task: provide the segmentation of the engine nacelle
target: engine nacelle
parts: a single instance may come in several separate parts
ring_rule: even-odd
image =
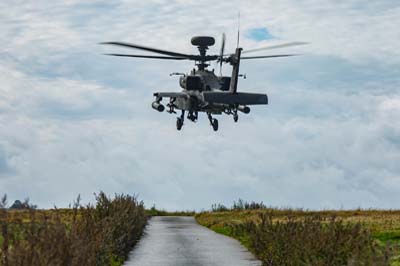
[[[162,104],[156,101],[155,100],[152,104],[152,108],[160,112],[163,112],[165,108]]]
[[[238,108],[237,109],[241,112],[246,114],[250,113],[251,110],[250,109],[248,106],[238,106]]]

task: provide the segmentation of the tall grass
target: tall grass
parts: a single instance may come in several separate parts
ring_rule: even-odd
[[[293,219],[289,217],[287,221],[283,222],[273,222],[272,216],[268,213],[260,214],[261,222],[257,223],[253,221],[249,221],[235,226],[233,232],[237,237],[241,237],[248,241],[248,246],[263,263],[263,265],[311,265],[315,266],[342,265],[389,265],[389,260],[390,250],[383,248],[376,242],[368,231],[362,228],[361,224],[346,224],[333,218],[329,220],[316,216],[303,219]]]
[[[239,200],[229,207],[219,204],[213,204],[210,211],[197,214],[196,219],[199,223],[217,232],[236,238],[262,261],[263,265],[324,266],[363,265],[368,266],[393,265],[400,265],[400,210],[331,210],[313,211],[298,209],[266,207],[263,203],[250,202],[250,203]]]
[[[78,199],[73,208],[68,210],[56,208],[50,211],[44,211],[31,209],[24,211],[11,211],[4,209],[0,209],[0,266],[48,266],[109,265],[116,266],[121,265],[136,242],[140,237],[146,224],[146,217],[143,203],[138,201],[135,196],[123,195],[117,195],[113,198],[107,197],[102,191],[96,198],[96,203],[92,205],[81,206]]]

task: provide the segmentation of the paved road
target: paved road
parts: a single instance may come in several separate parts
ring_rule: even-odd
[[[128,260],[124,265],[127,266],[225,266],[261,266],[260,262],[255,260],[254,256],[241,246],[239,242],[228,237],[215,233],[208,229],[197,224],[193,217],[171,217],[153,217],[149,222],[145,234],[131,253]]]

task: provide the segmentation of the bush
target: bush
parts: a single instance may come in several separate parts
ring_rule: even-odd
[[[271,214],[265,213],[259,215],[261,222],[258,223],[251,221],[234,226],[234,235],[238,238],[247,238],[248,243],[250,248],[262,262],[265,265],[304,265],[323,266],[328,265],[332,266],[337,265],[388,265],[388,251],[378,246],[368,231],[362,229],[361,224],[346,224],[333,218],[329,220],[323,219],[317,216],[309,218],[299,219],[288,217],[286,221],[277,221],[273,222]]]
[[[221,204],[212,204],[211,208],[212,212],[224,212],[229,211],[229,207],[228,209],[225,205]]]
[[[138,201],[135,197],[127,195],[116,195],[112,200],[102,192],[96,196],[96,205],[81,206],[78,199],[73,208],[68,210],[58,209],[43,211],[31,209],[27,211],[14,212],[0,209],[0,265],[9,266],[45,266],[50,265],[54,266],[97,265],[121,265],[126,259],[130,251],[142,234],[146,222],[146,218],[143,203]]]
[[[238,202],[234,201],[232,207],[229,208],[224,205],[219,203],[217,204],[212,204],[211,209],[212,212],[220,212],[235,211],[250,210],[254,210],[267,209],[267,206],[262,202],[253,202],[255,201],[249,202],[245,201],[239,198]]]
[[[20,209],[18,210],[27,209],[35,209],[38,207],[35,205],[33,205],[29,203],[29,199],[28,198],[21,202],[20,200],[16,200],[11,206],[10,209]]]
[[[253,202],[248,202],[241,199],[240,199],[236,202],[234,201],[233,205],[232,210],[250,210],[265,209],[267,208],[265,204],[262,202],[258,203],[258,202],[251,201]]]

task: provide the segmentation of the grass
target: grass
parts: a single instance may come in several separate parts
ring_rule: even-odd
[[[264,265],[394,265],[400,265],[400,211],[394,210],[336,210],[310,211],[299,209],[280,209],[268,208],[263,205],[260,209],[253,208],[237,207],[227,208],[221,205],[212,205],[224,208],[213,208],[214,211],[200,213],[196,215],[196,220],[201,224],[219,233],[236,238],[262,261]]]
[[[385,231],[381,232],[377,232],[373,233],[373,237],[383,243],[399,243],[400,245],[400,231]]]

